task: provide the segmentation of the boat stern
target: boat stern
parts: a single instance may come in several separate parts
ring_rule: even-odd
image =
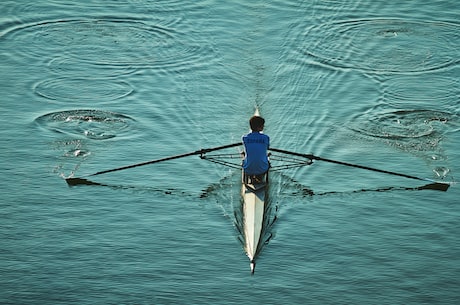
[[[251,260],[250,263],[250,268],[251,274],[254,274],[255,270],[255,266],[256,266],[255,260]]]

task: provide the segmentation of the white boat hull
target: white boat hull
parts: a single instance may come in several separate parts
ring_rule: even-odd
[[[264,222],[265,200],[265,189],[260,189],[257,191],[250,190],[243,184],[242,195],[244,200],[243,205],[244,236],[245,238],[245,250],[250,260],[253,261],[257,255],[259,243],[261,239],[263,223]]]
[[[242,200],[243,198],[242,206],[243,226],[244,248],[250,261],[251,271],[253,274],[255,267],[255,261],[265,241],[264,239],[267,219],[267,210],[266,206],[267,202],[266,198],[267,192],[267,176],[263,176],[264,181],[254,184],[247,183],[247,179],[243,175],[242,194]]]

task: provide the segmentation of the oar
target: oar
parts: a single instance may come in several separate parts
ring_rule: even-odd
[[[270,148],[271,151],[302,157],[313,160],[318,160],[342,165],[352,167],[373,171],[382,173],[404,177],[412,179],[431,182],[431,183],[424,186],[420,189],[429,189],[443,191],[447,191],[450,185],[449,183],[444,183],[435,181],[431,179],[418,177],[401,173],[379,169],[361,165],[355,164],[324,158],[310,154],[305,154],[274,148]]]
[[[85,176],[87,177],[99,175],[111,172],[119,171],[136,167],[157,163],[172,160],[194,155],[202,155],[206,153],[214,151],[233,147],[238,146],[243,144],[239,142],[237,143],[229,144],[227,145],[210,148],[197,150],[192,152],[167,157],[148,161],[140,163],[125,166],[117,168],[100,171],[90,175]],[[66,178],[66,181],[70,186],[82,184],[91,185],[100,185],[84,178]]]

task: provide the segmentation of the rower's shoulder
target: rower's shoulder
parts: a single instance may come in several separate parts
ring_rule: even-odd
[[[269,140],[270,138],[267,134],[261,133],[260,132],[260,136],[264,138]]]
[[[250,133],[243,135],[242,137],[243,141],[245,139],[251,138],[262,139],[269,139],[269,136],[267,135],[262,132],[250,132]]]

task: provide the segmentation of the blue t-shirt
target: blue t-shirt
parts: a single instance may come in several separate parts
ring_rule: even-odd
[[[252,132],[248,134],[243,136],[242,139],[245,149],[245,157],[243,161],[243,168],[245,173],[251,175],[257,175],[265,173],[269,168],[269,163],[267,153],[269,146],[269,136],[259,132]]]

